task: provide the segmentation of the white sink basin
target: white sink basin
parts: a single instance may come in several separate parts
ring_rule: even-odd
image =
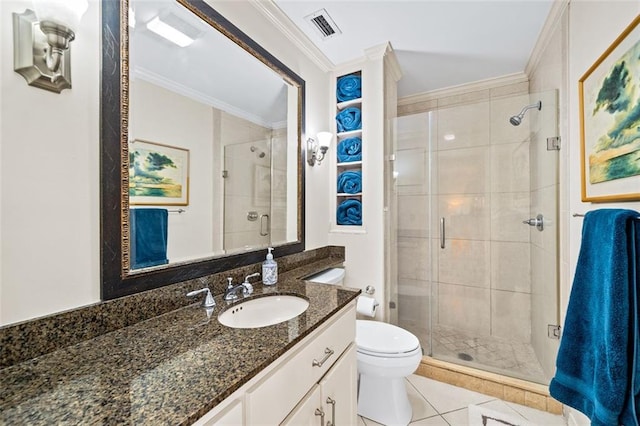
[[[271,325],[286,321],[297,316],[306,311],[309,305],[308,301],[300,297],[289,295],[272,295],[248,300],[243,302],[237,303],[232,307],[222,312],[218,317],[219,322],[226,326],[234,328],[257,328]]]

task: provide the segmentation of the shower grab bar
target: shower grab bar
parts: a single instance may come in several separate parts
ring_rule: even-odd
[[[443,217],[441,217],[440,222],[440,247],[441,249],[445,249],[445,218]]]

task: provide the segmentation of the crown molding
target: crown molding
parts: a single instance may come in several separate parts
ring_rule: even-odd
[[[429,101],[445,97],[463,94],[476,91],[491,89],[506,85],[528,82],[528,76],[523,72],[519,72],[513,74],[487,79],[446,88],[438,89],[431,91],[399,98],[398,105],[408,105],[420,102]]]
[[[549,13],[538,38],[525,68],[525,73],[528,77],[538,65],[553,36],[555,29],[559,26],[563,15],[569,4],[569,0],[554,0]]]
[[[268,122],[256,115],[247,112],[217,99],[203,94],[186,86],[174,82],[158,74],[138,66],[131,70],[132,74],[132,80],[139,79],[158,86],[186,97],[201,103],[226,112],[237,117],[244,119],[260,126],[272,129],[281,125],[281,122]]]
[[[299,29],[287,15],[271,0],[247,0],[252,5],[276,27],[290,40],[311,60],[324,72],[330,72],[335,69],[335,65],[308,37],[303,31]]]

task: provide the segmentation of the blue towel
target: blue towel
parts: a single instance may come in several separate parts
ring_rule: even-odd
[[[629,210],[603,209],[590,212],[584,218],[581,247],[556,364],[557,372],[550,384],[550,393],[555,399],[580,411],[589,416],[593,425],[638,425],[636,408],[638,401],[639,384],[638,317],[638,298],[640,257],[640,222],[636,219],[640,213]]]
[[[362,225],[362,206],[360,201],[355,199],[348,199],[339,204],[337,211],[337,225]]]
[[[360,137],[354,137],[341,140],[337,147],[337,159],[339,163],[348,162],[361,161],[362,157],[361,146],[362,142]]]
[[[130,210],[130,227],[131,231],[130,244],[131,269],[136,269],[160,265],[168,263],[167,254],[168,214],[167,209],[149,208],[138,208]]]
[[[362,192],[362,176],[361,171],[346,171],[341,173],[338,177],[337,182],[337,193],[343,193],[354,194]]]
[[[361,98],[361,77],[356,75],[347,75],[342,77],[337,80],[336,97],[339,102],[342,102],[354,99]]]
[[[341,111],[336,115],[336,120],[338,132],[342,132],[356,130],[360,129],[362,124],[361,121],[361,112],[359,108],[355,107],[348,107]]]

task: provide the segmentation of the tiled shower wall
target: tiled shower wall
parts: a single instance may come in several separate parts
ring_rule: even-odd
[[[527,118],[520,127],[510,126],[508,119],[530,103],[527,82],[507,86],[477,91],[458,96],[436,99],[417,105],[406,105],[398,110],[403,117],[398,122],[397,170],[398,200],[398,299],[400,320],[414,323],[417,328],[429,328],[429,304],[433,309],[431,318],[434,324],[468,331],[478,336],[494,336],[529,343],[531,335],[530,229],[521,222],[530,216],[529,145],[530,132]],[[446,247],[441,250],[438,230],[440,217],[446,217]],[[430,280],[434,283],[435,304],[430,299]],[[432,155],[427,154],[432,143]],[[432,265],[425,261],[431,257]]]

